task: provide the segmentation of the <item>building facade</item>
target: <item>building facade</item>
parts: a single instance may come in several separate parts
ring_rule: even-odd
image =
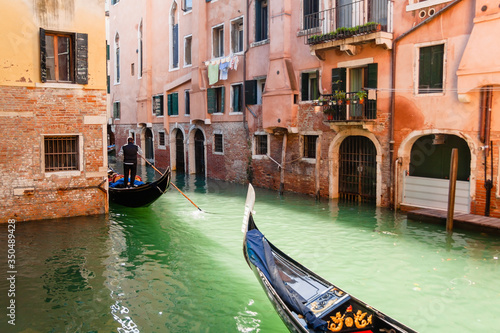
[[[12,218],[18,221],[106,213],[108,209],[107,187],[107,152],[105,147],[107,114],[106,95],[106,41],[104,15],[104,0],[83,1],[73,0],[62,3],[57,1],[3,1],[3,14],[0,23],[5,35],[0,53],[3,65],[0,69],[0,131],[4,142],[1,149],[0,169],[3,180],[0,185],[2,223]]]
[[[111,63],[111,98],[115,112],[111,121],[118,148],[129,135],[134,135],[149,159],[164,167],[170,164],[173,170],[236,182],[252,182],[263,187],[347,200],[373,202],[381,206],[442,208],[442,196],[434,197],[429,194],[441,193],[447,184],[451,148],[459,149],[459,190],[458,210],[481,214],[485,213],[487,191],[484,187],[484,160],[488,160],[487,179],[494,187],[489,196],[490,214],[496,214],[497,176],[495,140],[497,126],[494,114],[498,102],[495,89],[499,82],[497,59],[493,56],[483,61],[477,61],[477,51],[495,44],[475,32],[497,24],[499,7],[490,1],[444,0],[415,1],[369,0],[322,1],[318,0],[194,1],[184,0],[160,2],[149,0],[139,4],[120,1],[110,7],[110,32],[113,36]]]

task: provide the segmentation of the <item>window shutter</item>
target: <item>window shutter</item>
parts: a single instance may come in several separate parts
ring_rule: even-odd
[[[308,93],[309,75],[308,73],[302,73],[301,76],[301,100],[304,101],[305,101],[309,100]]]
[[[435,91],[442,91],[443,73],[443,65],[444,49],[444,45],[437,45],[431,48],[431,65],[432,69],[431,74],[431,83],[430,81],[431,88]]]
[[[235,85],[234,89],[233,104],[233,111],[241,111],[240,108],[240,90],[237,85],[236,87]]]
[[[81,84],[88,84],[88,35],[86,34],[76,33],[76,50],[75,55],[76,53],[75,70],[75,78],[76,83]]]
[[[46,82],[47,80],[46,56],[46,49],[45,34],[45,30],[42,28],[40,28],[40,68],[41,82]]]
[[[247,80],[249,81],[245,81],[245,103],[248,105],[253,105],[257,104],[257,80]]]
[[[172,95],[173,94],[168,94],[167,97],[167,107],[168,111],[167,111],[169,116],[173,114]]]
[[[320,83],[321,79],[320,75],[320,71],[318,70],[316,70],[316,78],[317,80],[316,89],[317,87],[315,95],[319,98],[320,95],[321,97],[320,85],[321,87]]]
[[[336,91],[346,91],[346,68],[333,68],[332,71],[332,94]]]
[[[211,114],[215,113],[216,99],[215,93],[215,89],[213,88],[208,88],[207,91],[207,111],[210,115]]]
[[[179,114],[178,109],[178,93],[173,93],[172,96],[172,103],[173,115],[177,115]]]
[[[221,87],[220,90],[221,88],[221,105],[220,112],[223,113],[224,113],[224,108],[225,92],[225,87]]]
[[[377,88],[378,80],[378,66],[377,62],[372,64],[368,64],[367,69],[367,81],[366,88],[370,88],[375,89]]]

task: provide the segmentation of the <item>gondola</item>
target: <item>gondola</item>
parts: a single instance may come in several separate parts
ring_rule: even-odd
[[[170,185],[171,175],[170,166],[158,180],[135,187],[129,188],[121,188],[117,187],[113,188],[109,187],[109,201],[128,207],[137,207],[148,206],[158,199],[161,195],[167,191]]]
[[[268,241],[258,229],[252,215],[255,199],[255,193],[253,187],[249,185],[245,208],[242,230],[245,234],[243,245],[243,250],[246,261],[258,279],[275,309],[290,332],[310,333],[323,332],[356,332],[360,333],[397,332],[417,332],[412,329],[400,323],[353,296],[319,276],[289,257]]]

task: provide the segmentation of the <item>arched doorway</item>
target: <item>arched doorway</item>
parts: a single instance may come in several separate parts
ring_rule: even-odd
[[[408,173],[404,175],[404,188],[402,204],[412,206],[440,209],[447,209],[448,203],[449,181],[449,177],[452,149],[456,148],[458,151],[458,162],[457,177],[455,199],[455,211],[466,213],[470,213],[470,187],[471,165],[471,155],[469,146],[466,140],[453,134],[435,133],[436,134],[424,135],[416,140],[411,147],[408,169]]]
[[[176,165],[176,171],[179,172],[185,172],[184,145],[184,136],[181,130],[177,130],[176,132],[175,141],[175,147],[176,153],[175,157]]]
[[[154,153],[153,136],[152,132],[148,127],[145,131],[145,156],[148,161],[153,162],[154,160]]]
[[[196,174],[204,175],[205,173],[205,152],[204,148],[205,144],[205,139],[203,134],[201,130],[197,129],[195,133],[194,140],[195,138],[195,164]]]
[[[377,163],[376,159],[377,153],[375,146],[368,137],[360,136],[349,136],[340,144],[339,159],[339,197],[341,200],[357,202],[376,202],[377,176]]]

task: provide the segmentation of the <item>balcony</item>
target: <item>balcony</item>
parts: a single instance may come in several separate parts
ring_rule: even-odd
[[[357,123],[361,123],[369,121],[375,121],[377,118],[377,92],[374,88],[369,90],[363,90],[359,92],[337,92],[334,94],[326,95],[322,95],[320,100],[318,101],[318,105],[322,110],[324,114],[324,121],[331,123],[337,123],[337,125],[341,125],[342,123],[352,125]]]
[[[371,42],[383,46],[387,49],[392,48],[393,8],[393,0],[357,0],[346,4],[304,16],[304,43],[310,45],[313,50],[319,50],[329,48],[339,48],[351,55],[356,54],[356,45]]]

